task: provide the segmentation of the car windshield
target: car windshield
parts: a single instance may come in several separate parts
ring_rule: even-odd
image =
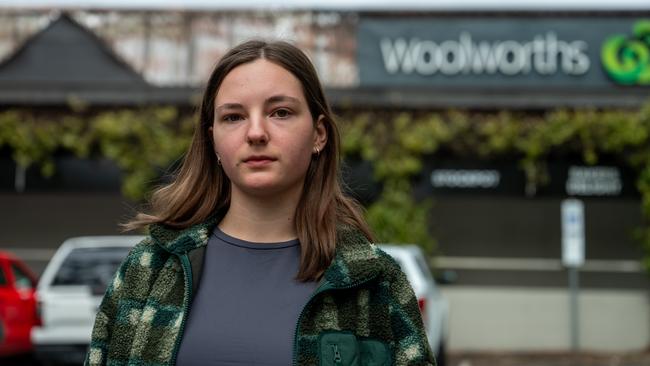
[[[434,283],[434,280],[429,267],[424,257],[420,255],[415,255],[415,260],[420,271],[430,283]]]
[[[52,286],[65,286],[86,285],[90,287],[93,294],[102,294],[111,280],[119,265],[126,256],[131,248],[129,247],[104,247],[102,248],[76,248],[67,256],[53,281]]]
[[[22,269],[18,267],[16,263],[11,263],[11,269],[14,276],[15,282],[14,284],[16,288],[23,289],[32,289],[35,285],[32,280]]]

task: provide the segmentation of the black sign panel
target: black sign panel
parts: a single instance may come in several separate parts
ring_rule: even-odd
[[[426,163],[422,173],[414,179],[414,194],[420,199],[432,194],[464,194],[532,196],[591,197],[601,198],[616,197],[635,197],[639,195],[636,185],[636,174],[631,168],[617,165],[600,165],[590,166],[582,163],[560,162],[551,162],[547,164],[548,180],[543,184],[539,183],[535,186],[528,184],[524,171],[518,166],[516,161],[508,162],[471,161],[459,160],[439,160],[433,157]]]
[[[543,195],[550,194],[571,197],[598,197],[602,198],[627,196],[628,197],[638,196],[639,192],[636,188],[636,175],[634,171],[628,167],[606,164],[589,166],[581,163],[559,162],[552,162],[548,164],[549,182],[545,185],[538,187],[538,194]]]
[[[414,192],[416,196],[421,198],[431,194],[491,194],[524,195],[526,181],[524,173],[519,169],[515,163],[503,162],[474,162],[468,161],[438,160],[431,157],[422,172],[414,181]]]

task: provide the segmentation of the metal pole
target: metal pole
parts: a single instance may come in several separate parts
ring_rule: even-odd
[[[570,299],[570,325],[571,343],[571,347],[573,352],[578,352],[580,347],[579,342],[579,319],[578,302],[579,280],[578,269],[575,267],[569,267],[568,270],[569,277]]]

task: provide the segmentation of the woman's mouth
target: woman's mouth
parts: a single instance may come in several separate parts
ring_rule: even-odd
[[[271,163],[277,159],[271,157],[265,156],[252,156],[245,159],[244,158],[244,162],[247,166],[254,167],[260,167],[265,166]]]

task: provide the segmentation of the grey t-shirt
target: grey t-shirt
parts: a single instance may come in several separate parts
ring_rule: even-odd
[[[207,245],[201,279],[189,312],[177,358],[176,365],[181,366],[199,365],[206,366],[275,365],[282,366],[290,365],[293,357],[293,341],[296,324],[301,311],[316,287],[316,282],[305,283],[294,280],[300,262],[300,247],[298,239],[276,243],[259,243],[244,241],[230,236],[216,228]]]

